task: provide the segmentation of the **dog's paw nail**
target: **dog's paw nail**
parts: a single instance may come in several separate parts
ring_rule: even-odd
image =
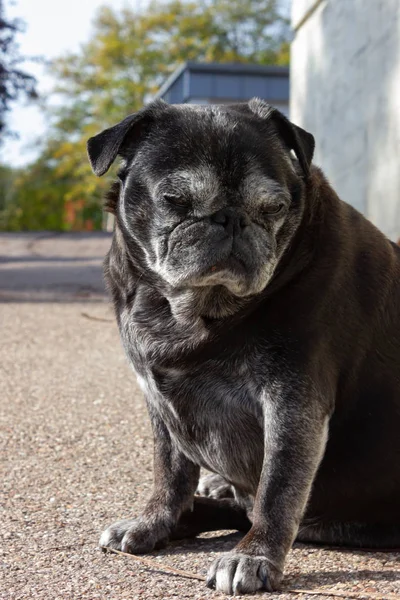
[[[243,591],[243,589],[240,583],[234,585],[233,590],[233,595],[241,595]]]
[[[168,544],[169,540],[166,536],[165,538],[161,539],[155,543],[154,549],[158,550],[161,549],[165,548]]]
[[[270,578],[266,568],[265,565],[261,564],[260,566],[257,574],[259,579],[262,581],[263,589],[269,592],[270,592],[274,591],[271,585]]]
[[[206,582],[206,586],[211,589],[215,590],[216,585],[216,581],[215,576],[211,576],[213,577],[207,578]]]

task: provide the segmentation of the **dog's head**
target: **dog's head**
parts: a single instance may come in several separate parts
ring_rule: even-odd
[[[247,104],[213,106],[169,105],[159,100],[88,140],[88,153],[93,170],[99,177],[105,173],[119,154],[124,161],[119,175],[120,185],[115,211],[118,225],[128,245],[130,240],[135,243],[135,259],[173,289],[187,289],[222,286],[237,298],[259,294],[268,284],[282,255],[300,222],[303,208],[303,180],[308,177],[314,146],[313,136],[292,124],[276,109],[255,98]]]

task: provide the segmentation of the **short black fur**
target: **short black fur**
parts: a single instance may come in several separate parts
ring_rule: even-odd
[[[211,107],[152,105],[88,142],[90,159],[96,173],[104,173],[118,153],[123,157],[124,178],[113,187],[108,203],[116,219],[112,245],[105,262],[105,272],[125,350],[145,394],[154,433],[154,490],[141,516],[111,525],[103,534],[99,544],[134,553],[150,551],[172,539],[220,528],[237,528],[248,533],[233,551],[218,557],[209,572],[208,585],[228,594],[275,589],[281,581],[285,558],[295,538],[308,542],[375,548],[400,547],[400,251],[364,217],[337,197],[319,169],[311,165],[314,138],[258,99],[247,104]],[[194,498],[201,466],[216,474],[198,487],[211,498]],[[167,200],[171,196],[180,198],[184,212]]]

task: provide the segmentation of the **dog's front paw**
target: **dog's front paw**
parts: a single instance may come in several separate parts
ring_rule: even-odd
[[[233,488],[224,478],[219,475],[215,474],[208,474],[200,479],[196,493],[199,495],[205,496],[217,499],[226,498],[234,498],[234,493]]]
[[[168,536],[164,527],[149,523],[141,517],[130,520],[123,520],[115,523],[106,529],[102,534],[99,541],[99,546],[103,548],[111,548],[133,554],[142,554],[150,552],[156,548],[160,548],[166,545],[168,541]]]
[[[211,588],[229,595],[236,595],[248,593],[254,593],[260,590],[265,590],[271,592],[277,589],[282,577],[282,573],[277,569],[263,556],[250,556],[243,553],[235,553],[234,551],[221,555],[212,565],[208,573],[207,580],[207,586]]]

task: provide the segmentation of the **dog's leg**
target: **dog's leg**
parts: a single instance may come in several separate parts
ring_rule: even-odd
[[[321,407],[319,398],[314,402],[311,396],[305,400],[291,389],[285,394],[281,393],[274,398],[266,396],[263,401],[265,452],[261,476],[254,504],[251,529],[232,552],[223,555],[217,559],[210,569],[208,577],[208,586],[228,594],[252,593],[260,589],[275,590],[280,582],[286,555],[295,539],[308,498],[313,480],[324,452],[327,436],[327,425],[328,419]]]
[[[246,514],[246,510],[238,505],[236,501],[230,498],[218,499],[196,496],[194,499],[193,509],[182,514],[177,526],[170,535],[170,539],[181,539],[189,537],[194,537],[203,532],[225,530],[235,530],[243,532],[250,531],[251,523]]]
[[[176,447],[172,441],[167,428],[155,410],[149,408],[154,434],[154,483],[153,492],[142,514],[136,518],[116,522],[102,533],[99,544],[102,547],[110,547],[127,552],[136,554],[149,552],[156,548],[164,546],[168,541],[171,533],[176,526],[182,514],[186,511],[192,509],[194,494],[199,478],[199,467],[187,459]]]
[[[368,549],[400,549],[400,524],[372,524],[345,522],[323,522],[310,525],[302,524],[297,535],[296,541],[307,543],[313,543],[326,545]]]

